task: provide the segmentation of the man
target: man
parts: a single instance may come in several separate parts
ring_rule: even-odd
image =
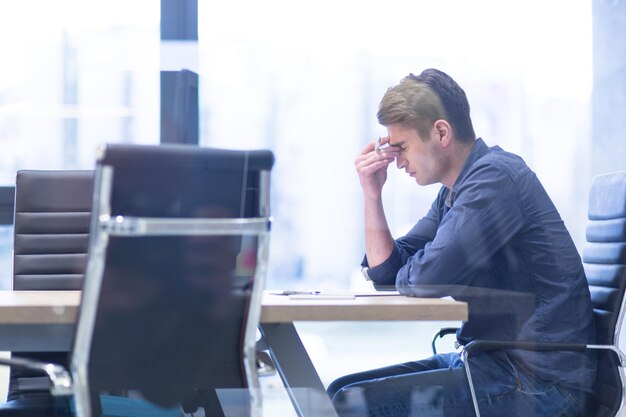
[[[579,255],[556,209],[535,175],[520,158],[497,147],[489,147],[475,136],[465,91],[450,77],[437,69],[427,69],[418,76],[411,74],[385,93],[377,115],[380,124],[387,128],[388,136],[377,144],[369,143],[355,161],[364,197],[365,247],[364,273],[377,285],[394,285],[403,294],[421,296],[451,296],[469,303],[469,319],[457,333],[457,340],[462,346],[475,339],[556,342],[594,343],[595,332],[590,296]],[[497,350],[477,353],[471,357],[471,369],[481,416],[576,416],[585,412],[595,375],[595,357],[585,353],[571,352],[533,352],[517,350]],[[341,416],[474,416],[474,410],[460,353],[434,355],[428,359],[345,376],[333,382],[327,390]],[[443,186],[428,213],[404,237],[394,240],[387,225],[381,195],[388,167],[394,161],[421,185],[439,183]]]

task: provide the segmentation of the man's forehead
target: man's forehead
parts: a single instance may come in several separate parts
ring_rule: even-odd
[[[416,129],[412,127],[408,127],[403,125],[391,125],[387,127],[389,142],[389,146],[393,146],[398,147],[404,146],[407,142],[412,141],[416,139],[421,139]]]

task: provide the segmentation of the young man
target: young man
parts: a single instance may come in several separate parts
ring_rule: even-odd
[[[380,103],[377,120],[388,130],[388,137],[366,146],[355,162],[363,192],[366,256],[363,265],[365,274],[377,285],[395,285],[401,293],[419,296],[452,296],[469,304],[469,319],[457,333],[457,342],[462,346],[475,339],[555,342],[593,343],[596,337],[589,292],[580,257],[556,209],[535,175],[520,158],[497,147],[489,147],[474,135],[466,93],[450,76],[436,69],[427,69],[418,76],[411,74],[386,92]],[[535,352],[516,350],[497,350],[477,353],[471,357],[471,369],[481,416],[576,416],[582,413],[591,395],[595,372],[595,356],[574,352]],[[474,416],[474,410],[460,353],[437,354],[427,359],[346,376],[333,382],[327,390],[341,416]],[[394,240],[387,225],[381,195],[388,167],[394,161],[421,185],[439,183],[443,186],[429,211],[404,237]]]

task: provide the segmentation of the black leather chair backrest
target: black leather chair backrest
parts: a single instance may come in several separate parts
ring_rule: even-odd
[[[595,177],[592,183],[589,200],[588,223],[586,234],[587,244],[583,252],[583,261],[589,286],[596,319],[597,339],[598,344],[607,345],[617,345],[616,337],[621,321],[626,283],[626,172],[620,172]],[[612,351],[598,351],[598,371],[596,387],[597,416],[614,416],[620,405],[623,390],[618,361]]]
[[[181,407],[192,412],[200,405],[210,417],[222,415],[216,389],[239,389],[257,386],[254,344],[259,319],[269,236],[269,176],[273,163],[273,153],[261,150],[245,151],[213,149],[184,145],[128,145],[112,144],[102,149],[96,167],[94,205],[88,263],[72,359],[77,404],[87,409],[97,406],[86,393],[133,391],[159,407]]]
[[[81,290],[86,267],[93,188],[93,171],[81,170],[19,170],[16,176],[15,199],[13,284],[14,290]],[[9,383],[8,401],[25,398],[26,395],[40,395],[47,392],[50,382],[39,374],[21,369],[12,368]],[[68,352],[12,352],[13,356],[53,363],[68,364]]]
[[[86,265],[93,187],[93,171],[45,171],[23,170],[18,172],[16,178],[13,281],[13,289],[18,290],[77,290],[81,288]]]

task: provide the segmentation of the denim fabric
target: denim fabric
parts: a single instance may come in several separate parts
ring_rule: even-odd
[[[473,405],[464,367],[457,353],[436,355],[425,360],[406,363],[345,376],[333,382],[327,389],[339,416],[344,417],[468,417],[475,416]],[[491,354],[481,353],[471,360],[471,369],[481,416],[486,417],[572,417],[578,416],[583,406],[579,391],[572,391],[524,374],[516,368],[503,351]]]
[[[579,254],[557,210],[537,178],[520,157],[496,147],[489,147],[479,138],[475,143],[456,182],[451,189],[443,187],[428,213],[404,236],[396,240],[393,251],[385,262],[369,269],[368,275],[376,285],[395,285],[402,294],[433,297],[450,296],[469,303],[469,318],[456,335],[463,345],[475,339],[491,340],[587,343],[595,343],[595,328],[589,291]],[[529,374],[573,389],[592,390],[595,377],[596,359],[593,353],[564,352],[534,352],[514,350],[506,353]]]

